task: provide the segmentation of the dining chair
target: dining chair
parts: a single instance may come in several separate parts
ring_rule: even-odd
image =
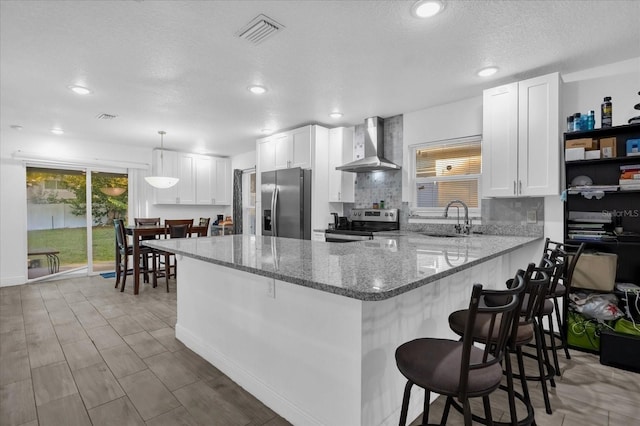
[[[209,225],[211,218],[205,218],[201,217],[199,220],[199,227],[203,227],[205,231],[200,231],[198,234],[199,237],[206,237],[208,234],[209,229]]]
[[[432,338],[419,338],[403,344],[397,348],[395,355],[397,367],[407,380],[404,393],[399,425],[406,424],[411,389],[414,384],[425,390],[422,424],[428,424],[430,397],[432,391],[447,397],[447,408],[455,396],[463,406],[464,424],[470,426],[472,422],[470,399],[479,397],[483,399],[486,419],[491,423],[492,416],[488,396],[500,386],[503,373],[501,365],[517,311],[520,305],[519,296],[525,287],[523,278],[519,278],[517,286],[503,290],[484,290],[481,284],[474,284],[468,309],[468,315],[462,341]],[[488,319],[486,332],[488,336],[483,349],[473,345],[475,341],[473,332],[478,315]],[[446,424],[448,412],[446,407],[440,424]],[[492,303],[487,303],[487,296],[496,296]]]
[[[153,218],[134,218],[135,226],[160,226],[161,222],[160,216]],[[143,257],[143,267],[146,271],[149,267],[149,261],[153,262],[153,249],[150,249],[148,253]],[[145,235],[140,238],[140,240],[152,240],[157,239],[157,236],[149,235]],[[144,282],[148,282],[148,274],[145,274]]]
[[[166,282],[166,291],[169,292],[169,278],[177,276],[177,263],[174,254],[166,251],[156,250],[154,257],[154,263],[153,286],[156,287],[158,278],[164,277]],[[191,228],[193,224],[193,219],[179,219],[171,220],[167,219],[165,222],[165,238],[186,238],[191,236]]]
[[[116,279],[115,288],[117,288],[120,283],[120,277],[122,277],[121,290],[119,291],[123,292],[126,284],[126,278],[128,274],[133,274],[133,270],[129,270],[129,256],[133,256],[133,246],[129,245],[125,229],[124,221],[121,219],[114,219],[114,225],[116,241]],[[140,247],[140,259],[133,259],[133,261],[142,261],[142,265],[141,270],[144,274],[144,278],[145,282],[148,282],[148,275],[150,271],[147,263],[143,262],[152,254],[152,249],[148,247]]]

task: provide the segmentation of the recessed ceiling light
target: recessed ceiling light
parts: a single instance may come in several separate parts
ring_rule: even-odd
[[[92,93],[93,92],[89,89],[85,87],[77,85],[72,85],[67,87],[75,93],[81,95],[87,95]]]
[[[267,92],[267,90],[265,87],[257,85],[253,85],[248,87],[248,90],[255,94],[263,94]]]
[[[439,13],[444,9],[444,5],[441,1],[437,0],[420,0],[415,3],[412,7],[412,14],[419,18],[427,18],[435,16]]]
[[[58,128],[53,128],[50,130],[52,134],[60,135],[64,134],[64,131],[62,129]]]
[[[340,118],[344,115],[342,113],[338,112],[333,112],[329,114],[330,117],[336,119]]]
[[[477,73],[477,75],[481,77],[488,77],[493,75],[497,73],[498,69],[498,67],[492,66],[481,69]]]

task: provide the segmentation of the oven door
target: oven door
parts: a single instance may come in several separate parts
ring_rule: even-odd
[[[329,242],[344,243],[362,241],[372,240],[373,238],[372,234],[364,235],[344,234],[333,232],[331,233],[325,232],[325,242]]]

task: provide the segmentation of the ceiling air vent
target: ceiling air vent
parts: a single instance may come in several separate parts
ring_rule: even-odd
[[[105,113],[102,113],[96,116],[96,118],[100,120],[112,120],[116,118],[117,116],[118,115],[114,115]]]
[[[255,18],[243,28],[237,32],[237,36],[250,42],[255,45],[259,44],[275,34],[285,27],[265,15],[261,14]]]

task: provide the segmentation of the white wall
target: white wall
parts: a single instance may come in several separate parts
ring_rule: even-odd
[[[409,177],[412,172],[409,146],[427,142],[439,141],[476,135],[480,135],[482,131],[482,93],[476,97],[404,114],[403,121],[403,154],[404,152],[402,175],[402,202],[410,202],[411,194],[409,183]]]
[[[119,166],[126,169],[128,164],[140,167],[151,164],[152,148],[130,146],[125,144],[104,144],[75,140],[67,136],[39,135],[25,130],[18,132],[3,125],[0,131],[0,216],[0,286],[16,285],[25,283],[27,279],[27,214],[26,191],[26,172],[25,161],[13,159],[13,152],[20,151],[40,156],[44,158],[65,159],[70,162],[81,159],[91,162],[101,162],[112,167]],[[210,217],[214,220],[216,214],[230,215],[230,206],[162,206],[153,204],[153,190],[142,180],[150,171],[137,169],[130,169],[130,196],[129,217],[142,216],[169,218],[189,218]]]

